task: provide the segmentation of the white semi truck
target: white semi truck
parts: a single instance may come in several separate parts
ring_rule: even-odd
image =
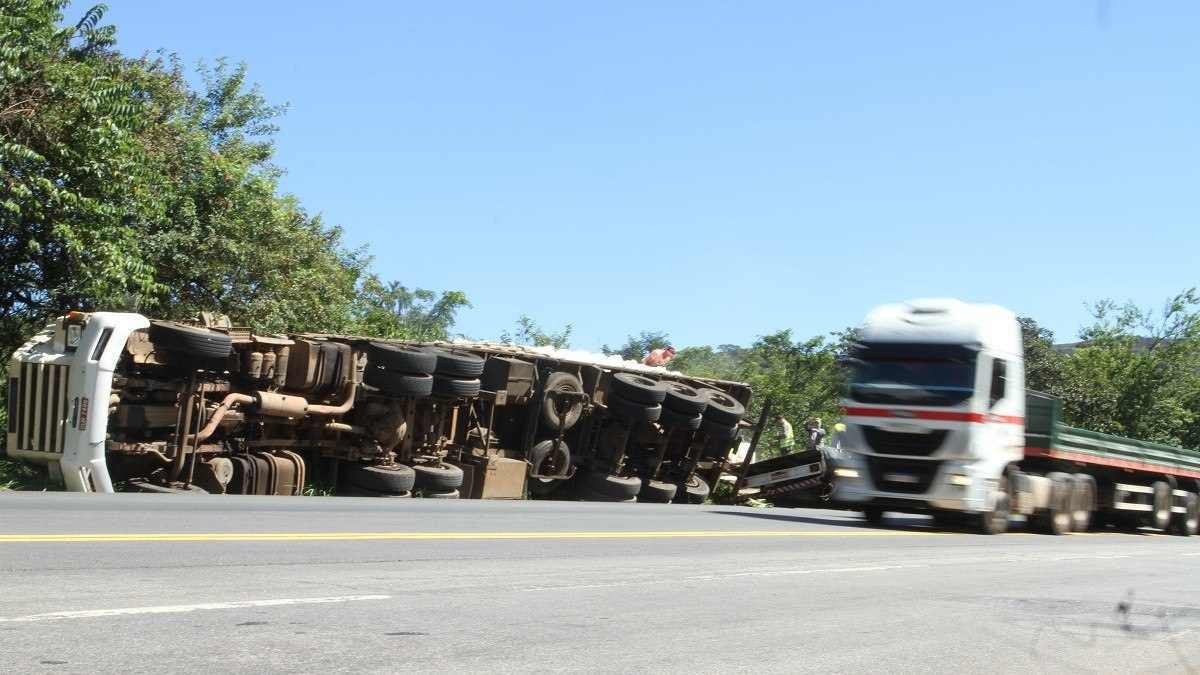
[[[969,526],[988,534],[1006,531],[1011,515],[1023,515],[1034,528],[1057,535],[1105,524],[1128,528],[1150,527],[1183,535],[1195,534],[1200,520],[1200,452],[1077,429],[1060,422],[1061,404],[1049,396],[1025,390],[1022,334],[1015,314],[999,306],[970,304],[954,300],[932,299],[880,306],[868,314],[850,361],[852,375],[843,408],[847,428],[842,447],[844,455],[836,472],[834,499],[861,510],[869,523],[882,523],[886,511],[931,514],[940,525]]]

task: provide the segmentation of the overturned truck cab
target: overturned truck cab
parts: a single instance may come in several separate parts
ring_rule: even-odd
[[[299,495],[314,485],[341,495],[449,498],[564,498],[609,501],[703,502],[716,478],[726,469],[728,452],[749,424],[743,418],[752,393],[745,384],[696,378],[615,358],[570,351],[489,343],[418,343],[329,334],[260,335],[227,325],[197,325],[151,320],[136,313],[74,312],[56,320],[16,351],[9,366],[7,453],[11,458],[42,465],[69,490],[87,492],[140,491]]]

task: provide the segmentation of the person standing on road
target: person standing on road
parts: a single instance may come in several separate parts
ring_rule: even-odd
[[[779,452],[780,456],[788,454],[794,450],[795,438],[793,426],[784,416],[780,415],[775,418],[781,429],[780,433]]]
[[[643,360],[643,365],[657,367],[662,367],[666,365],[674,358],[676,351],[673,346],[668,345],[662,348],[652,350]]]

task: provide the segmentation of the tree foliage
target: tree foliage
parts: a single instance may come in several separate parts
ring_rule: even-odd
[[[204,86],[192,90],[176,57],[163,55],[133,59],[116,52],[116,28],[102,24],[104,7],[99,4],[63,28],[66,0],[3,0],[0,17],[0,261],[0,342],[7,352],[33,327],[68,309],[128,309],[165,318],[188,318],[203,310],[225,312],[237,323],[267,330],[345,328],[366,258],[343,247],[340,231],[307,214],[296,199],[278,192],[279,169],[272,164],[274,119],[282,109],[271,105],[246,80],[246,67],[220,63],[200,70]]]
[[[560,330],[556,332],[546,330],[527,315],[521,315],[517,320],[515,330],[511,333],[506,331],[501,334],[500,341],[506,344],[512,344],[566,348],[570,346],[570,338],[574,327],[568,323]]]
[[[1081,332],[1082,341],[1061,360],[1061,376],[1049,390],[1063,400],[1065,421],[1071,425],[1108,433],[1177,445],[1200,447],[1200,297],[1193,288],[1168,299],[1161,310],[1151,311],[1132,305],[1102,301],[1093,306],[1093,323]]]
[[[465,294],[459,291],[437,292],[420,288],[410,289],[396,282],[385,283],[373,274],[367,276],[361,286],[354,307],[351,331],[366,336],[426,341],[448,340],[459,310],[471,306]]]
[[[637,336],[628,336],[626,342],[621,346],[614,348],[607,345],[602,346],[602,352],[607,355],[618,355],[627,360],[640,361],[650,352],[655,349],[663,348],[671,344],[667,333],[659,331],[643,331]]]

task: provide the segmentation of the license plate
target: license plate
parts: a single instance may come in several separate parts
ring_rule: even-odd
[[[883,475],[884,481],[889,482],[896,483],[915,484],[919,482],[919,477],[910,474],[898,473],[888,473]]]

